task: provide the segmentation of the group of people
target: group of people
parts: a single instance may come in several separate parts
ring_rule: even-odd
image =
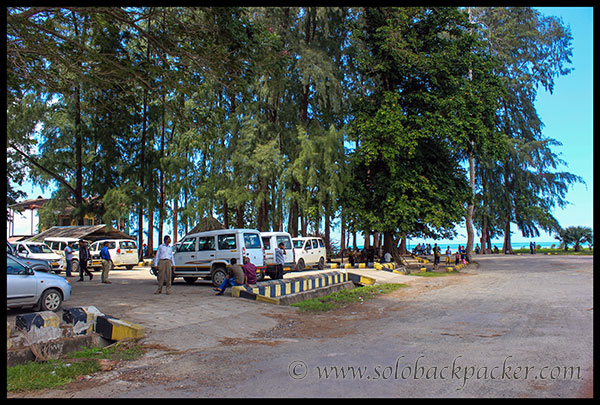
[[[93,275],[88,268],[88,264],[91,259],[91,255],[86,241],[81,239],[79,246],[79,277],[78,282],[84,281],[84,274],[88,276],[90,281],[93,279]],[[100,252],[102,267],[102,283],[108,284],[112,283],[108,279],[108,275],[114,264],[110,256],[110,253],[108,248],[109,242],[105,242]],[[73,242],[68,242],[64,250],[66,266],[65,272],[67,277],[73,277],[72,271],[73,261],[73,254],[74,250],[73,246]]]

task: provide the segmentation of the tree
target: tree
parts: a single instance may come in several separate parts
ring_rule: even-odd
[[[578,226],[570,226],[566,228],[560,228],[556,230],[556,234],[555,239],[561,241],[564,246],[565,251],[567,251],[570,244],[574,244],[574,248],[575,252],[580,252],[580,244],[586,243],[593,244],[593,232],[590,227]]]
[[[530,7],[476,7],[471,9],[472,18],[479,28],[477,32],[487,41],[489,51],[500,62],[495,72],[505,90],[498,94],[500,105],[497,111],[497,126],[505,143],[505,155],[493,160],[494,164],[487,163],[479,165],[480,176],[485,179],[479,185],[494,189],[493,194],[482,189],[479,201],[489,205],[479,216],[481,226],[491,225],[504,230],[504,252],[512,252],[510,241],[510,224],[515,222],[524,235],[539,235],[538,227],[548,231],[557,225],[551,211],[555,206],[564,207],[566,191],[571,183],[582,181],[581,177],[565,172],[555,172],[559,164],[565,164],[550,148],[560,143],[543,136],[543,125],[535,108],[535,99],[539,85],[552,93],[555,78],[569,73],[571,69],[567,67],[571,60],[572,50],[570,30],[556,17],[545,17]],[[491,211],[499,215],[499,223],[489,224]],[[482,237],[487,237],[487,228],[482,228]]]
[[[363,46],[359,59],[359,71],[364,85],[363,92],[356,97],[350,131],[351,139],[356,141],[357,147],[352,153],[353,192],[348,203],[361,223],[360,228],[368,233],[374,231],[384,232],[384,239],[390,241],[402,234],[428,237],[453,236],[456,223],[464,217],[464,205],[470,200],[465,170],[459,167],[473,138],[483,139],[492,135],[489,129],[494,105],[492,101],[490,112],[485,106],[492,92],[481,85],[479,89],[473,85],[491,82],[491,70],[475,37],[469,34],[467,16],[455,8],[368,8],[364,10],[364,33],[356,32]],[[469,80],[469,68],[477,68],[477,81]],[[395,243],[385,248],[395,252]]]

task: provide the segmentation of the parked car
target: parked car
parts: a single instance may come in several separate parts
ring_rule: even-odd
[[[52,268],[48,260],[40,259],[36,259],[24,257],[20,256],[9,242],[7,240],[7,253],[13,256],[17,256],[17,257],[22,263],[36,271],[52,272]]]
[[[138,258],[137,244],[134,240],[124,239],[107,239],[103,240],[98,240],[92,243],[89,248],[92,259],[91,268],[97,268],[101,267],[100,251],[104,245],[104,242],[109,242],[108,246],[110,255],[115,267],[122,266],[126,267],[127,269],[131,269],[139,263]]]
[[[68,243],[71,242],[72,244],[73,253],[72,272],[75,273],[79,273],[79,244],[81,240],[77,238],[67,237],[47,237],[44,241],[49,247],[64,258],[65,255],[64,250]],[[89,245],[92,242],[87,241]]]
[[[327,255],[324,241],[318,237],[299,237],[292,239],[295,250],[296,260],[297,263],[296,268],[301,271],[306,267],[318,266],[319,270],[324,268]]]
[[[275,248],[279,246],[280,243],[284,243],[285,254],[284,255],[284,273],[294,270],[296,266],[295,255],[291,235],[286,232],[261,232],[261,236],[265,253],[265,265],[266,267],[265,274],[272,278],[275,274],[276,267],[275,256]]]
[[[213,285],[218,286],[222,283],[227,275],[226,267],[231,264],[231,259],[235,258],[238,264],[243,265],[243,256],[248,256],[253,264],[257,267],[257,279],[263,278],[265,269],[264,251],[260,234],[257,230],[245,229],[226,229],[201,232],[187,235],[178,244],[174,256],[175,263],[172,278],[183,277],[186,282],[193,283],[199,278],[212,280]]]
[[[63,258],[44,243],[31,241],[23,241],[15,243],[14,248],[19,256],[26,258],[47,260],[50,264],[54,273],[59,274],[64,269],[66,264]]]
[[[45,311],[57,311],[61,306],[63,302],[69,300],[71,295],[71,286],[69,282],[66,278],[53,274],[42,272],[37,272],[30,267],[21,262],[19,258],[7,253],[7,307],[10,308],[33,306],[36,311],[40,310]]]

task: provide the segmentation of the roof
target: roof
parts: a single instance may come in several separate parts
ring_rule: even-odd
[[[97,225],[73,226],[55,226],[32,237],[31,239],[37,241],[43,241],[47,238],[52,237],[68,237],[88,240],[93,241],[101,239],[135,239],[127,234],[116,230],[108,231],[106,230],[107,224],[99,224]]]

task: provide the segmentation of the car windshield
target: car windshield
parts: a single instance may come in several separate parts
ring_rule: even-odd
[[[35,244],[28,244],[27,246],[31,253],[37,254],[42,253],[54,253],[49,247],[45,245]]]
[[[300,249],[303,247],[304,241],[305,240],[293,240],[293,244],[295,248]]]

